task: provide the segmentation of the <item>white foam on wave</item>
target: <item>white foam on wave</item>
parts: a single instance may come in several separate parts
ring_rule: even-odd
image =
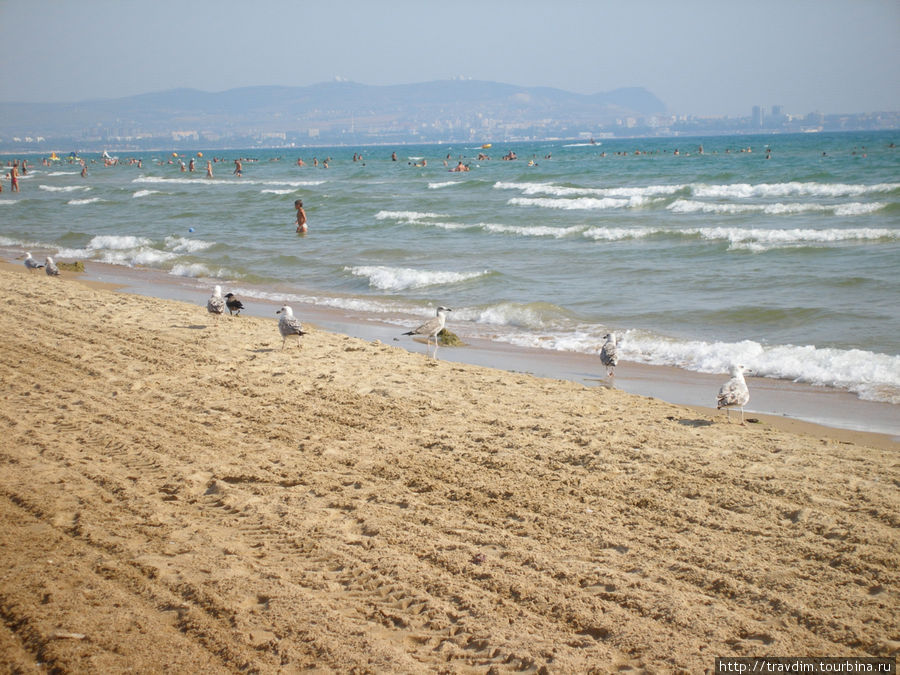
[[[847,350],[809,346],[781,345],[767,346],[748,340],[736,343],[673,340],[627,330],[619,345],[620,358],[657,365],[668,365],[706,373],[727,373],[733,363],[741,363],[753,371],[757,376],[788,380],[812,385],[832,387],[852,391],[864,399],[900,404],[900,356],[893,356],[856,349]]]
[[[63,192],[65,193],[79,191],[89,191],[91,186],[51,186],[42,184],[37,186],[41,190],[51,192]]]
[[[614,198],[610,197],[598,198],[581,197],[572,199],[546,198],[512,198],[507,203],[514,206],[536,207],[567,210],[598,210],[636,208],[646,205],[649,200],[645,197],[636,195],[629,198]]]
[[[508,327],[528,331],[553,331],[562,330],[568,322],[560,308],[554,305],[546,303],[528,303],[502,302],[485,307],[473,308],[459,308],[454,310],[454,319],[472,322],[477,325],[491,328],[490,338],[497,337],[494,329]]]
[[[165,238],[164,244],[167,249],[177,253],[193,253],[207,249],[214,246],[214,242],[205,241],[203,240],[186,238],[178,235],[172,235]]]
[[[234,274],[228,270],[221,268],[217,270],[213,270],[205,265],[198,263],[175,263],[169,272],[169,275],[174,276],[192,278],[212,278],[217,279],[234,278]]]
[[[452,186],[457,184],[461,181],[445,181],[441,182],[434,182],[428,183],[428,189],[434,190]]]
[[[687,214],[697,213],[723,215],[760,214],[771,215],[789,215],[820,212],[830,212],[841,216],[864,215],[883,209],[887,205],[881,202],[865,203],[854,203],[835,205],[830,205],[815,203],[793,203],[751,204],[740,203],[736,204],[716,203],[684,199],[679,199],[670,204],[666,208],[674,213]]]
[[[86,248],[96,250],[104,249],[117,250],[124,250],[137,248],[152,245],[152,240],[148,238],[126,235],[99,235],[93,237]]]
[[[92,238],[86,247],[82,249],[60,249],[56,255],[62,257],[80,259],[91,259],[110,264],[128,266],[138,265],[151,266],[158,266],[177,257],[177,254],[152,248],[152,240],[143,237],[111,235],[99,235]]]
[[[393,220],[409,222],[425,219],[445,217],[440,214],[428,212],[404,211],[395,211],[381,210],[375,216],[375,220]]]
[[[695,235],[708,240],[726,240],[733,246],[743,244],[754,244],[768,247],[828,244],[855,241],[900,240],[900,230],[893,230],[882,228],[866,228],[790,229],[734,228],[716,227],[714,228],[696,228],[680,230],[684,235]]]
[[[95,196],[94,198],[80,199],[73,199],[66,202],[69,205],[85,205],[107,201]]]
[[[713,185],[703,184],[684,184],[614,187],[608,188],[564,186],[545,182],[525,182],[497,181],[493,189],[516,190],[525,195],[547,195],[557,197],[617,197],[624,198],[670,196],[684,190],[690,190],[691,195],[697,198],[727,200],[767,199],[789,197],[820,197],[824,198],[857,197],[869,194],[889,193],[900,189],[900,183],[883,183],[871,185],[837,184],[827,184],[807,182],[792,182],[772,184],[752,184],[744,183]]]
[[[295,190],[291,189],[263,189],[259,192],[262,194],[266,194],[285,195],[295,192]]]
[[[170,236],[165,239],[162,249],[154,245],[154,241],[150,238],[127,235],[98,235],[93,237],[83,249],[58,249],[57,256],[64,258],[97,260],[111,265],[132,266],[163,267],[182,256],[211,247],[215,243],[194,239],[190,239],[178,236]],[[203,270],[196,269],[197,274],[183,273],[176,275],[183,276],[204,276]],[[182,271],[189,270],[191,264],[181,265]]]
[[[750,184],[744,183],[713,185],[699,184],[691,186],[693,195],[702,198],[729,199],[774,198],[796,196],[807,196],[831,198],[844,197],[855,197],[873,193],[884,193],[900,189],[900,183],[884,183],[871,185],[855,184],[837,184],[806,182],[788,182],[768,184]]]
[[[783,229],[711,227],[703,228],[605,227],[595,227],[584,231],[583,236],[598,241],[617,241],[629,239],[639,239],[659,235],[675,237],[699,237],[706,240],[714,241],[718,240],[727,241],[734,248],[746,248],[752,250],[767,250],[780,247],[793,247],[805,245],[825,245],[837,243],[857,241],[861,242],[885,240],[890,241],[900,240],[900,231],[883,228],[833,228],[817,229],[803,228]]]
[[[139,190],[135,192],[132,196],[134,198],[139,198],[148,196],[154,194],[161,194],[161,192],[157,190],[143,189],[144,190]]]
[[[473,272],[458,272],[421,270],[383,266],[359,266],[345,269],[354,275],[368,278],[370,287],[388,291],[398,291],[421,288],[438,285],[448,285],[466,281],[490,274],[488,270]]]
[[[585,226],[556,227],[546,226],[515,226],[499,224],[485,224],[478,225],[484,230],[488,232],[506,234],[513,234],[528,237],[544,237],[561,238],[573,235],[584,231]]]
[[[18,203],[18,200],[10,200],[0,199],[0,205],[10,205]]]
[[[431,226],[450,231],[470,229],[479,227],[476,225],[472,225],[464,223],[450,222],[428,222],[416,220],[408,220],[407,224],[424,225]]]
[[[593,188],[561,186],[551,183],[528,183],[499,181],[494,184],[494,189],[502,189],[517,190],[526,195],[532,195],[545,194],[557,197],[565,197],[590,196],[624,198],[628,199],[637,198],[669,196],[685,189],[687,185],[660,185],[607,188]]]
[[[887,204],[877,202],[871,203],[851,203],[838,205],[834,206],[834,213],[838,216],[851,216],[871,214],[884,208]]]
[[[319,186],[325,183],[325,180],[295,180],[291,181],[287,180],[269,180],[265,181],[248,181],[254,184],[258,184],[278,186],[303,187]]]
[[[583,237],[600,241],[619,241],[629,239],[640,239],[662,233],[667,233],[672,231],[662,228],[640,227],[627,228],[617,227],[593,227],[583,232]]]
[[[48,177],[51,176],[73,175],[77,175],[81,172],[73,171],[53,171],[46,174]]]
[[[137,265],[151,267],[157,267],[178,257],[178,254],[151,248],[143,248],[134,250],[108,250],[100,252],[99,261],[109,264],[132,266]]]

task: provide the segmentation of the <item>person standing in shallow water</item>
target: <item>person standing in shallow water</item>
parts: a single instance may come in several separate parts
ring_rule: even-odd
[[[304,234],[308,231],[307,222],[307,217],[301,199],[297,199],[294,204],[297,214],[296,222],[297,226],[296,232],[299,233]]]

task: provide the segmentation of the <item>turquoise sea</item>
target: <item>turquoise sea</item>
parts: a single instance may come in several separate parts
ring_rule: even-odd
[[[117,165],[105,166],[98,154],[85,154],[87,177],[65,159],[45,167],[32,155],[18,195],[10,192],[8,179],[0,196],[0,250],[11,261],[30,251],[36,256],[152,269],[199,290],[219,283],[251,303],[254,298],[321,305],[406,328],[418,324],[442,304],[453,308],[449,327],[462,336],[542,349],[597,354],[608,331],[619,334],[621,361],[673,366],[691,371],[726,373],[732,363],[742,363],[759,376],[848,391],[861,398],[900,405],[900,163],[894,132],[547,142],[408,146],[305,148],[256,150],[119,153]],[[305,237],[295,234],[293,201],[302,197],[311,228]],[[243,158],[243,177],[233,176],[234,158]],[[206,160],[216,157],[212,179],[205,177]],[[469,172],[449,172],[462,159]],[[196,171],[180,170],[193,157]],[[500,159],[511,150],[519,159]]]

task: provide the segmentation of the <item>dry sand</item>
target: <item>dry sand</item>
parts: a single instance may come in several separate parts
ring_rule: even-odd
[[[282,352],[275,318],[210,318],[201,305],[117,293],[6,266],[0,272],[5,307],[0,314],[3,441],[0,446],[0,670],[19,672],[289,672],[311,668],[323,672],[704,672],[718,655],[896,655],[900,646],[900,457],[896,443],[869,445],[779,429],[768,421],[741,426],[717,415],[607,389],[428,359],[424,354],[316,330]]]

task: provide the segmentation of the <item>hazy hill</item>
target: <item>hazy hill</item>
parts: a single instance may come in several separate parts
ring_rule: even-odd
[[[182,130],[221,134],[286,132],[305,133],[310,129],[353,128],[357,130],[411,128],[422,124],[477,125],[524,123],[551,120],[564,123],[598,125],[626,116],[643,116],[665,112],[665,104],[644,88],[626,88],[588,96],[547,87],[524,87],[484,81],[454,80],[390,86],[373,86],[347,82],[331,82],[302,87],[248,87],[213,93],[190,89],[178,89],[121,98],[60,104],[0,103],[0,136],[75,136],[99,129],[116,129],[120,135],[167,133]]]

